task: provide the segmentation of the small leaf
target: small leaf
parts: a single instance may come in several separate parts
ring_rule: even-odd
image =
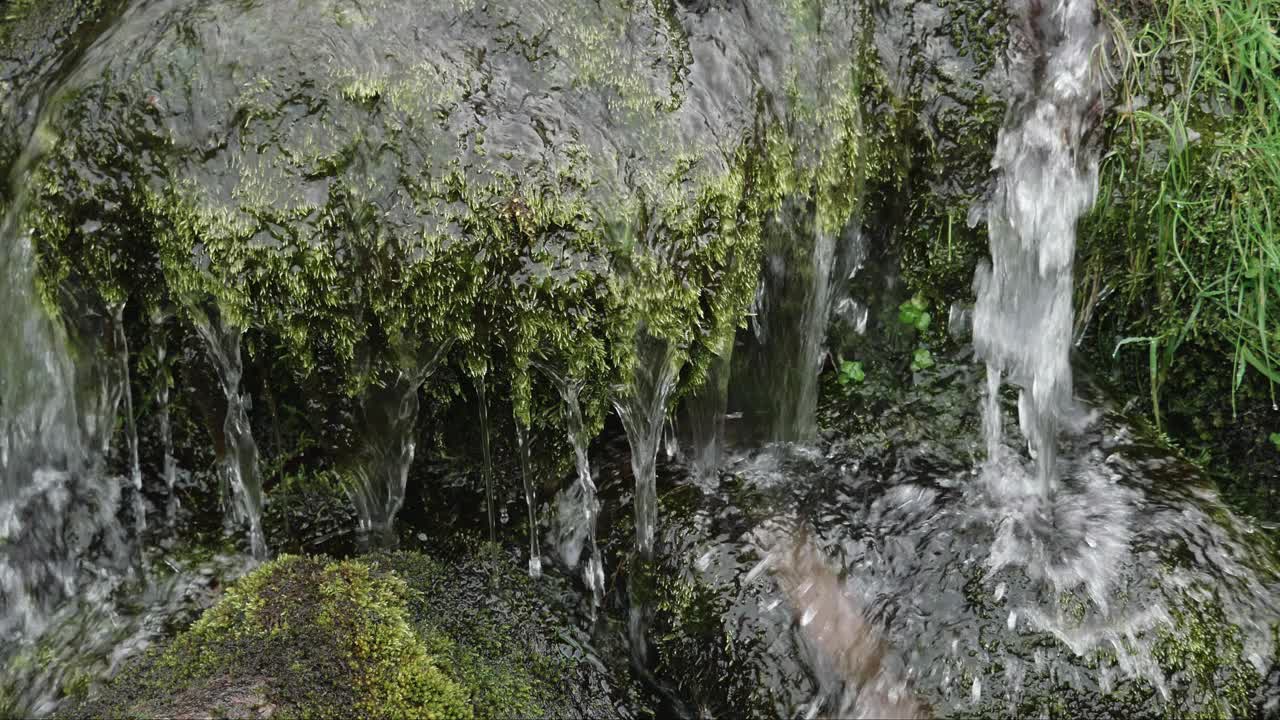
[[[865,373],[861,361],[842,361],[838,382],[843,386],[860,383],[865,380]]]
[[[918,331],[923,332],[927,330],[931,321],[931,315],[927,312],[922,312],[914,324],[915,327]]]
[[[1280,432],[1272,432],[1269,437],[1271,443],[1275,446],[1278,451],[1280,451]]]
[[[919,310],[908,303],[905,303],[899,307],[899,322],[905,325],[914,326],[919,321],[921,314]]]
[[[930,352],[927,348],[919,348],[914,351],[911,366],[912,371],[922,371],[933,367],[936,364]]]

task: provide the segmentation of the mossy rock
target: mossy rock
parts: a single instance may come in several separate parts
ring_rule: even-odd
[[[191,626],[168,643],[133,660],[101,689],[65,686],[64,697],[77,704],[64,709],[60,717],[165,717],[197,715],[313,717],[464,718],[616,716],[615,696],[627,695],[627,707],[643,707],[644,699],[627,675],[599,668],[583,650],[587,642],[575,628],[580,619],[566,604],[572,596],[555,577],[532,582],[520,564],[502,549],[469,536],[436,548],[439,558],[412,551],[377,554],[364,559],[337,561],[321,556],[282,556],[245,576]]]
[[[241,717],[277,715],[307,717],[348,717],[353,713],[371,717],[402,718],[472,718],[466,689],[447,677],[409,622],[406,605],[410,592],[402,580],[360,562],[283,555],[242,579],[190,628],[161,650],[151,652],[111,683],[102,695],[67,714],[72,717],[170,717],[188,714],[223,714]]]
[[[821,224],[842,228],[854,212],[864,161],[859,93],[863,8],[851,2],[687,9],[667,3],[535,3],[518,11],[469,3],[385,2],[358,11],[330,1],[289,6],[240,2],[130,4],[115,21],[108,39],[43,102],[28,146],[27,221],[35,229],[42,287],[49,308],[73,314],[68,295],[92,304],[183,308],[188,324],[211,311],[251,336],[249,361],[284,365],[297,391],[354,394],[452,342],[448,364],[462,376],[502,375],[517,415],[530,417],[530,360],[541,358],[586,381],[587,421],[598,428],[608,392],[629,377],[638,332],[669,340],[688,361],[690,383],[745,318],[758,266],[760,223],[787,197],[811,198]],[[727,49],[694,32],[714,21],[769,29],[767,47],[750,31],[731,33]],[[744,60],[767,52],[777,73],[756,74]],[[223,54],[226,42],[250,51]]]

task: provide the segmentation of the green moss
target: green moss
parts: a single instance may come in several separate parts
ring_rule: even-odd
[[[472,541],[467,546],[468,561],[464,567],[408,551],[374,557],[374,564],[392,570],[416,590],[409,599],[408,612],[432,656],[438,659],[445,674],[467,692],[468,703],[477,718],[567,716],[582,712],[567,702],[572,692],[565,686],[572,681],[575,669],[562,654],[542,651],[563,628],[553,626],[523,573],[495,548]],[[489,596],[486,602],[476,603],[477,591]]]
[[[76,715],[161,716],[184,712],[210,712],[225,704],[238,711],[270,704],[283,714],[310,717],[348,717],[352,712],[371,717],[404,718],[471,718],[465,690],[445,676],[407,620],[405,602],[409,593],[402,580],[358,562],[283,556],[243,578],[187,631],[116,680],[102,698],[78,709]]]
[[[1175,704],[1194,709],[1188,717],[1207,718],[1232,716],[1243,717],[1251,714],[1254,693],[1261,679],[1256,669],[1244,658],[1241,629],[1228,621],[1215,598],[1204,602],[1188,602],[1172,611],[1174,626],[1158,631],[1153,653],[1166,675],[1175,681]]]

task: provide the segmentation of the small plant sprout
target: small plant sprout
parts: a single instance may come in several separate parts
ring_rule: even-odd
[[[865,372],[861,361],[852,361],[846,360],[841,362],[838,381],[841,386],[848,386],[854,384],[861,384],[865,379]]]

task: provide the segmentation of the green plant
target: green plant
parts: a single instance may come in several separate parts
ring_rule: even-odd
[[[929,328],[931,321],[931,316],[927,309],[927,304],[923,297],[918,294],[900,305],[898,318],[900,323],[913,327],[920,332],[924,332]]]
[[[1083,234],[1082,318],[1106,297],[1116,350],[1131,344],[1146,344],[1151,401],[1159,424],[1160,388],[1170,379],[1187,346],[1194,345],[1227,355],[1232,408],[1245,381],[1267,385],[1273,402],[1280,375],[1280,318],[1271,307],[1280,296],[1280,221],[1272,208],[1280,183],[1280,41],[1276,31],[1280,0],[1179,0],[1151,5],[1115,0],[1108,9],[1121,61],[1118,83],[1119,109],[1111,125],[1111,149],[1102,164],[1100,201]]]
[[[1269,437],[1270,442],[1274,445],[1277,450],[1280,450],[1280,432],[1272,432]]]
[[[913,353],[911,367],[913,371],[921,371],[926,370],[935,366],[935,362],[930,351],[926,348],[921,347],[916,349]]]
[[[848,386],[852,384],[861,384],[865,379],[866,375],[861,361],[850,361],[846,360],[841,362],[838,380],[839,384],[843,386]]]

